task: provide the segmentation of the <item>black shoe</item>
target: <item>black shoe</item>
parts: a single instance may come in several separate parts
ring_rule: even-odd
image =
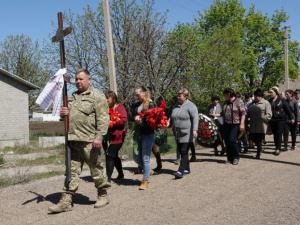
[[[295,150],[295,146],[292,146],[291,149],[293,152]]]
[[[119,174],[117,178],[116,177],[115,181],[120,181],[124,179],[124,174],[122,175]]]
[[[226,150],[227,149],[222,149],[220,153],[221,157],[222,156],[225,154]]]
[[[248,147],[244,147],[244,149],[243,153],[247,153],[248,151]]]
[[[255,156],[256,159],[260,159],[260,154],[256,154],[256,158]]]
[[[239,159],[234,159],[232,164],[234,165],[238,165],[239,161]]]
[[[288,151],[287,147],[284,147],[281,151],[286,152],[284,151]]]
[[[280,152],[280,150],[276,150],[272,153],[277,156],[280,155],[281,150]]]
[[[160,170],[161,170],[162,167],[160,166],[158,166],[152,170],[156,171],[154,172],[156,172]]]
[[[190,159],[190,162],[196,162],[196,156],[192,156]]]

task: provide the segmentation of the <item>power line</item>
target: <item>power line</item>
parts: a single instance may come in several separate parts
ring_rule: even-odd
[[[189,11],[195,13],[197,13],[197,11],[192,10],[186,7],[175,2],[171,0],[167,0],[170,2],[176,5]]]
[[[199,6],[199,5],[204,7],[205,8],[206,8],[210,5],[205,5],[201,3],[194,0],[189,0],[189,1],[194,3],[195,5]],[[206,0],[210,3],[208,4],[212,4],[208,1],[210,0]]]

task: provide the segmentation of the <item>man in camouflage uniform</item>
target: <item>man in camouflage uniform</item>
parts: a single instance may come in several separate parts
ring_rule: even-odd
[[[90,84],[90,75],[88,71],[84,69],[79,69],[76,73],[76,86],[78,90],[71,95],[68,100],[68,108],[63,106],[60,112],[61,116],[69,115],[69,123],[68,144],[71,150],[71,180],[69,184],[66,179],[61,199],[56,205],[49,207],[49,211],[54,212],[63,212],[72,210],[72,197],[78,188],[80,175],[83,163],[86,162],[90,169],[91,175],[98,192],[98,199],[94,206],[96,208],[102,207],[109,203],[106,190],[111,186],[103,170],[104,168],[100,158],[102,143],[102,138],[107,132],[109,120],[108,107],[106,99],[104,94],[93,88]]]

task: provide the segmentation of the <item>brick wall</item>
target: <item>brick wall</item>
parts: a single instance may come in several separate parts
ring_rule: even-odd
[[[28,144],[29,140],[29,123],[28,100],[28,88],[22,84],[0,73],[0,91],[1,95],[0,120],[1,127],[0,132],[0,149],[6,146],[12,146]]]

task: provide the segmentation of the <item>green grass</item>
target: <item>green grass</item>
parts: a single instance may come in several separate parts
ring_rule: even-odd
[[[174,136],[168,136],[167,138],[167,142],[169,146],[170,144],[170,149],[169,147],[168,151],[163,152],[160,154],[164,155],[167,154],[171,154],[176,153],[176,148],[177,148]]]
[[[47,178],[64,174],[64,171],[52,171],[48,172],[38,173],[36,174],[24,176],[23,175],[12,177],[14,178],[0,178],[0,188],[8,187],[9,186],[22,183],[26,183],[33,180],[37,180],[45,178]]]
[[[3,165],[5,162],[5,161],[2,155],[0,155],[0,168],[2,164]]]
[[[65,161],[65,156],[63,155],[52,155],[46,158],[44,157],[37,158],[33,160],[29,160],[25,159],[17,160],[15,163],[16,166],[34,166],[39,165],[56,164],[63,164]]]
[[[8,147],[2,148],[3,152],[8,152],[12,151],[14,155],[15,154],[28,154],[34,152],[36,152],[37,149],[32,147],[33,146],[27,145],[25,145],[23,146]]]
[[[29,140],[32,141],[38,141],[39,137],[45,137],[60,136],[64,136],[64,134],[58,133],[53,134],[51,133],[36,133],[34,134],[30,134]]]
[[[37,180],[45,178],[53,177],[54,176],[62,175],[66,172],[64,171],[52,171],[48,172],[38,173],[31,176],[32,181],[33,180]]]

